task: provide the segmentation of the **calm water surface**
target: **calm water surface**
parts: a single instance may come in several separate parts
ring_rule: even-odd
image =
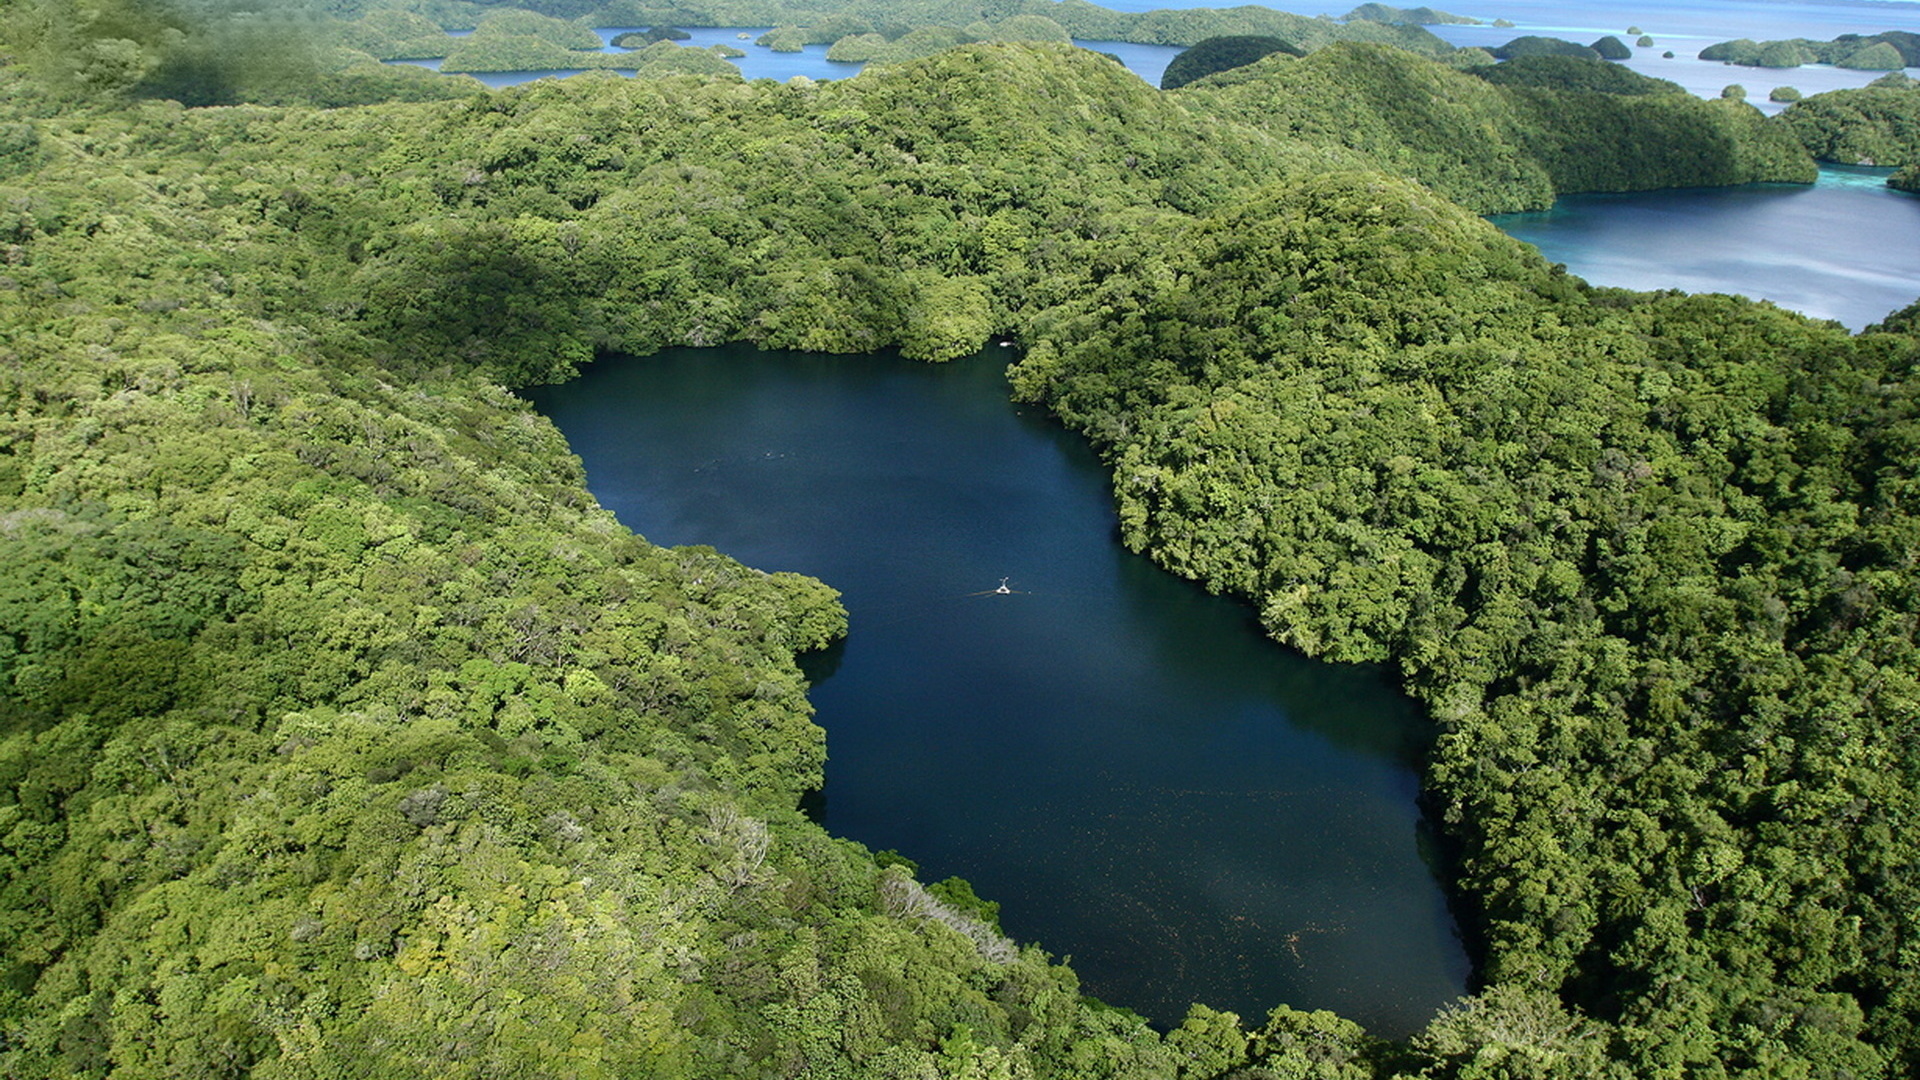
[[[1891,170],[1828,167],[1815,185],[1764,185],[1562,197],[1549,211],[1495,216],[1491,220],[1509,234],[1539,247],[1543,254],[1594,284],[1646,290],[1675,288],[1691,292],[1728,292],[1763,300],[1859,330],[1920,297],[1920,197],[1886,189],[1883,179]]]
[[[1078,438],[1007,403],[1002,352],[936,368],[887,358],[768,354],[735,348],[603,361],[573,383],[534,394],[585,461],[591,490],[626,523],[658,544],[710,544],[756,567],[805,571],[844,591],[851,636],[813,664],[818,720],[829,733],[824,822],[834,833],[917,859],[927,880],[960,874],[1002,905],[1005,930],[1072,959],[1089,992],[1168,1024],[1196,999],[1258,1019],[1275,1004],[1336,1009],[1382,1034],[1407,1034],[1463,989],[1469,967],[1426,858],[1414,773],[1425,722],[1376,670],[1313,664],[1266,641],[1245,609],[1176,580],[1118,547],[1105,471]]]

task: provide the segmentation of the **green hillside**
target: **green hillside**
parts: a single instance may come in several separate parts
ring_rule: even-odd
[[[1889,77],[1868,87],[1825,92],[1796,102],[1772,121],[1788,129],[1817,159],[1847,164],[1875,164],[1892,168],[1920,163],[1920,83],[1901,77]]]
[[[1546,208],[1556,194],[1774,181],[1811,182],[1816,169],[1796,140],[1768,127],[1759,112],[1736,103],[1699,101],[1672,84],[1635,75],[1603,61],[1556,57],[1527,58],[1465,72],[1383,47],[1336,45],[1302,58],[1274,57],[1212,76],[1181,91],[1197,108],[1224,113],[1287,141],[1352,152],[1351,162],[1413,177],[1470,208],[1486,213]]]

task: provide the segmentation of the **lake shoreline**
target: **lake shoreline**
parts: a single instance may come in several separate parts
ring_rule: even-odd
[[[883,356],[831,356],[734,348],[602,359],[573,382],[531,393],[586,463],[590,490],[624,522],[657,543],[710,543],[752,565],[815,575],[842,591],[851,627],[810,694],[828,738],[827,782],[813,809],[830,832],[913,858],[928,881],[958,874],[1000,905],[1006,932],[1071,957],[1088,993],[1174,1027],[1194,999],[1256,1017],[1277,1002],[1335,1010],[1386,1036],[1409,1035],[1470,986],[1472,968],[1457,929],[1417,771],[1433,728],[1384,670],[1317,663],[1268,639],[1251,606],[1171,575],[1118,545],[1108,472],[1082,438],[1042,411],[1008,402],[1003,348],[937,368]]]

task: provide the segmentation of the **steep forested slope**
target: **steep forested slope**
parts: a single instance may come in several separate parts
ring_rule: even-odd
[[[1388,136],[1334,153],[1192,94],[1159,95],[1105,59],[1065,47],[992,45],[821,86],[590,77],[453,101],[338,110],[85,105],[18,66],[0,67],[0,536],[0,891],[0,1070],[10,1075],[1208,1076],[1539,1075],[1889,1074],[1911,1065],[1912,585],[1913,319],[1863,338],[1743,301],[1591,293],[1457,206],[1362,165],[1419,159]],[[966,889],[915,884],[902,866],[827,837],[792,809],[821,760],[791,656],[841,632],[840,610],[820,583],[748,570],[711,551],[653,549],[595,508],[553,430],[496,387],[563,377],[598,351],[732,340],[953,357],[1002,328],[1031,345],[1017,385],[1092,434],[1113,459],[1127,538],[1173,568],[1255,600],[1276,635],[1322,655],[1397,658],[1445,730],[1429,781],[1481,918],[1490,988],[1402,1048],[1382,1048],[1336,1017],[1279,1010],[1262,1025],[1200,1010],[1163,1040],[1135,1018],[1079,1000],[1072,973],[1001,939]],[[1486,83],[1357,51],[1343,59],[1477,96]],[[1655,137],[1672,115],[1633,112]]]
[[[1487,213],[1545,208],[1556,194],[1780,181],[1811,182],[1815,168],[1794,140],[1767,126],[1760,112],[1739,102],[1698,100],[1671,83],[1635,76],[1603,61],[1553,57],[1530,58],[1486,69],[1484,79],[1389,48],[1335,44],[1300,59],[1273,57],[1205,79],[1181,92],[1205,100],[1201,108],[1225,113],[1283,138],[1357,152],[1357,162],[1412,176],[1468,207]]]
[[[1899,167],[1920,163],[1920,82],[1902,79],[1861,88],[1826,92],[1795,103],[1772,121],[1790,130],[1817,159],[1848,164],[1870,164]]]

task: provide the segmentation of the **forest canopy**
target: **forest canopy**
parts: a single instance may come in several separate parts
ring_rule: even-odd
[[[1817,159],[1847,164],[1862,164],[1898,167],[1920,163],[1920,83],[1902,76],[1888,76],[1864,88],[1834,91],[1799,100],[1774,120],[1791,131]]]
[[[1507,86],[1385,45],[1341,44],[1261,61],[1164,95],[1098,55],[1056,43],[972,43],[828,84],[600,74],[448,99],[328,108],[324,79],[296,103],[197,108],[140,89],[198,31],[143,3],[99,4],[88,22],[48,0],[0,18],[0,529],[14,557],[0,563],[0,1068],[15,1077],[432,1075],[1018,1077],[1910,1076],[1920,1064],[1915,837],[1920,435],[1920,303],[1861,335],[1747,300],[1591,289],[1476,216],[1562,192],[1811,177],[1807,151],[1753,111],[1547,66]],[[829,836],[796,809],[827,752],[794,657],[846,632],[829,585],[635,537],[594,502],[560,436],[505,388],[566,378],[600,353],[729,342],[952,359],[997,332],[1022,342],[1013,388],[1087,434],[1110,462],[1123,538],[1167,568],[1248,600],[1272,635],[1315,656],[1394,663],[1437,727],[1424,793],[1447,837],[1484,987],[1401,1044],[1281,1002],[1263,1018],[1196,1008],[1166,1031],[1082,996],[1070,966],[1002,935],[972,891]],[[203,98],[301,93],[232,59]],[[571,20],[585,6],[552,0],[536,14]]]
[[[1497,59],[1508,60],[1525,57],[1557,56],[1592,59],[1601,58],[1601,54],[1592,47],[1552,37],[1536,35],[1524,35],[1510,40],[1504,44],[1489,50]]]
[[[331,41],[379,60],[447,58],[446,71],[554,70],[634,66],[617,52],[605,54],[590,27],[773,26],[754,43],[777,52],[796,52],[808,45],[828,45],[837,59],[860,62],[913,60],[954,44],[998,40],[1109,40],[1184,46],[1223,36],[1278,36],[1309,50],[1337,41],[1384,43],[1438,57],[1452,48],[1415,24],[1357,18],[1343,23],[1253,7],[1118,12],[1073,0],[1030,0],[1009,4],[932,4],[902,0],[864,0],[855,4],[765,0],[698,8],[652,7],[627,0],[606,4],[569,3],[491,4],[419,0],[356,3],[345,0],[284,0],[283,11],[300,13],[298,35],[310,43]],[[620,48],[649,46],[647,36],[628,33],[614,39]],[[232,20],[214,17],[191,22],[198,29]],[[448,31],[471,32],[471,38],[450,37]]]
[[[1368,2],[1354,8],[1341,18],[1346,21],[1363,20],[1393,24],[1432,25],[1481,25],[1481,20],[1436,10],[1430,7],[1400,8],[1378,3]]]
[[[1302,59],[1270,58],[1219,74],[1175,93],[1288,141],[1321,147],[1359,162],[1418,179],[1446,196],[1483,213],[1547,207],[1557,193],[1619,191],[1764,181],[1810,182],[1817,172],[1799,142],[1752,110],[1699,100],[1660,80],[1649,79],[1600,60],[1571,57],[1530,57],[1463,71],[1388,48],[1340,45],[1319,50]]]
[[[1230,36],[1206,39],[1183,51],[1171,60],[1163,73],[1160,85],[1161,89],[1174,89],[1210,75],[1244,66],[1269,55],[1280,53],[1293,56],[1305,55],[1304,51],[1279,38],[1264,36]]]

